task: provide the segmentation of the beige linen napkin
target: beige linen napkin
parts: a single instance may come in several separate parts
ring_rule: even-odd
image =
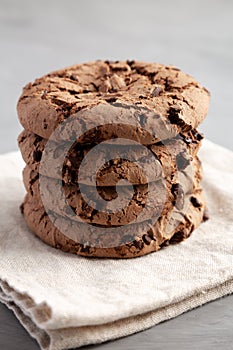
[[[21,177],[23,163],[18,152],[0,156],[0,300],[13,310],[15,314],[31,335],[37,339],[42,349],[58,350],[78,347],[87,344],[98,343],[128,335],[143,330],[216,298],[233,292],[233,153],[206,140],[200,153],[204,168],[204,178],[203,183],[210,211],[211,219],[199,227],[187,241],[177,245],[171,246],[149,255],[131,260],[91,259],[63,253],[47,246],[29,232],[19,211],[19,206],[22,200],[24,193]]]

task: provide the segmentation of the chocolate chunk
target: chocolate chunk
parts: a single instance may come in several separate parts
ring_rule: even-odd
[[[173,124],[182,125],[183,121],[180,119],[179,114],[181,111],[181,110],[176,108],[170,107],[168,113],[168,117],[169,121]]]
[[[90,252],[90,247],[88,246],[82,246],[81,248],[81,252],[84,253],[89,254]]]
[[[191,196],[190,200],[194,207],[199,208],[203,205],[202,204],[196,197],[192,196]]]
[[[161,245],[161,249],[162,247],[166,247],[170,244],[169,240],[165,240]]]
[[[182,241],[186,238],[186,234],[184,230],[179,230],[181,231],[176,232],[170,240],[170,244],[174,244],[178,243]]]
[[[117,101],[117,98],[115,97],[109,97],[105,99],[108,103],[112,103]]]
[[[205,208],[203,215],[203,220],[204,222],[208,220],[209,220],[210,216],[209,218],[209,213],[207,208]]]
[[[132,66],[135,62],[135,60],[128,60],[126,61],[129,66]]]
[[[194,137],[197,141],[201,141],[204,137],[202,133],[201,133],[196,130],[195,130],[193,131],[192,132]]]
[[[40,162],[42,157],[42,152],[40,151],[34,151],[33,154],[33,158],[35,162]]]
[[[186,144],[190,144],[194,141],[189,137],[184,137],[184,142],[185,140]]]
[[[150,236],[148,234],[144,234],[142,237],[143,241],[146,245],[149,245],[150,244],[152,240]]]
[[[182,71],[178,68],[176,67],[171,67],[172,70],[180,72],[178,71]]]
[[[140,240],[134,240],[133,243],[136,248],[141,249],[143,248],[144,244],[144,242]]]
[[[23,215],[24,213],[24,204],[23,202],[20,206],[20,210]]]

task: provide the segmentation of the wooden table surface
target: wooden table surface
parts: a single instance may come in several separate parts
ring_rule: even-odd
[[[211,90],[212,100],[208,118],[201,128],[209,139],[229,148],[233,149],[232,132],[233,126],[232,109],[233,85],[233,2],[229,0],[198,0],[194,1],[176,0],[117,1],[107,0],[69,0],[65,1],[45,0],[36,1],[26,0],[0,0],[0,47],[1,51],[0,80],[1,104],[0,153],[17,149],[16,138],[21,129],[17,120],[15,105],[23,85],[37,77],[57,68],[80,62],[98,59],[135,59],[168,63],[176,65],[193,75]],[[228,296],[187,313],[143,332],[119,340],[96,346],[89,346],[88,349],[109,350],[122,349],[129,350],[137,349],[154,350],[158,349],[203,350],[221,349],[226,350],[233,348],[233,296]],[[21,326],[12,313],[4,306],[0,304],[0,350],[35,350],[40,348]]]

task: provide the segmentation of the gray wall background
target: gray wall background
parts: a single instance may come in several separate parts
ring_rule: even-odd
[[[211,91],[212,97],[209,114],[201,129],[209,139],[222,145],[233,149],[232,133],[233,123],[232,111],[233,89],[233,0],[198,0],[192,1],[186,0],[147,0],[143,1],[123,0],[114,1],[110,0],[68,0],[64,1],[54,0],[42,0],[38,1],[24,0],[0,0],[0,95],[1,101],[0,152],[17,149],[16,139],[21,128],[17,120],[16,103],[22,88],[26,83],[52,70],[79,62],[97,59],[135,59],[153,61],[176,65],[192,75]]]

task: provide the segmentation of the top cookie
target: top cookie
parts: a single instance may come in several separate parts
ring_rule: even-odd
[[[90,143],[99,138],[103,140],[122,137],[134,139],[145,144],[151,144],[160,140],[173,137],[175,134],[196,128],[207,115],[210,93],[191,77],[173,66],[165,66],[161,64],[130,61],[122,62],[97,61],[77,65],[50,73],[26,85],[18,102],[17,108],[20,121],[25,129],[47,139],[51,137],[64,140],[71,136],[74,129],[74,115],[76,126],[84,134],[92,125],[93,120],[105,125],[96,128],[96,122],[93,126],[94,130],[79,139],[83,142]],[[53,133],[64,120],[68,120],[67,132],[60,133],[54,137]],[[113,115],[114,123],[106,124],[106,119],[101,117],[104,113]],[[147,135],[147,130],[161,130],[161,135]],[[131,108],[127,113],[127,106],[135,106],[135,110]],[[126,125],[128,121],[127,117],[133,126]],[[155,119],[149,112],[153,112]]]

